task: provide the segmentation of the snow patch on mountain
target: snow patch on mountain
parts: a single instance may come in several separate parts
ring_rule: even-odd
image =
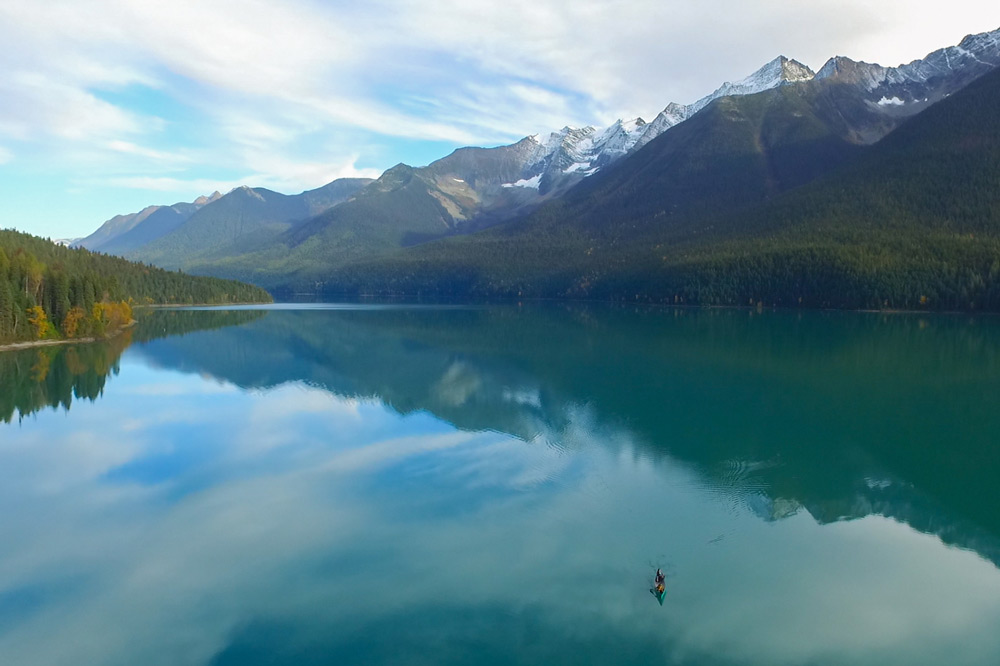
[[[522,179],[513,183],[505,183],[500,187],[507,188],[518,187],[535,189],[539,189],[541,179],[543,175],[539,174],[527,179]]]
[[[578,162],[573,164],[569,167],[563,170],[564,173],[573,173],[590,169],[590,162]]]
[[[901,106],[905,104],[905,102],[899,98],[895,96],[891,98],[883,97],[876,103],[880,106]]]

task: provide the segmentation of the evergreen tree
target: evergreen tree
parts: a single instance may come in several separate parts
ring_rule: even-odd
[[[15,305],[13,295],[11,291],[10,283],[5,279],[0,279],[0,341],[10,340],[14,338],[14,309]],[[0,257],[1,264],[4,257]]]
[[[0,230],[0,341],[29,340],[42,338],[79,337],[114,333],[132,320],[131,303],[144,304],[270,302],[269,293],[257,287],[229,280],[194,277],[132,262],[116,257],[95,254],[83,249],[70,249],[36,237],[10,230]]]

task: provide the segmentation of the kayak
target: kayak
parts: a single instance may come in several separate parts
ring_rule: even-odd
[[[662,607],[664,599],[666,592],[665,586],[662,591],[658,591],[654,586],[654,588],[650,588],[650,592],[657,600]]]

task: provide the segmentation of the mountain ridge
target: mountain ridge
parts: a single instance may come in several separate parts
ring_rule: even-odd
[[[245,185],[239,186],[194,211],[171,231],[125,254],[127,258],[155,264],[167,268],[183,268],[186,261],[196,258],[202,259],[230,252],[240,252],[256,243],[265,243],[300,221],[314,216],[348,199],[369,183],[370,179],[345,179],[336,180],[321,187],[294,195],[286,195],[263,188],[251,188]]]
[[[324,274],[337,273],[341,266],[450,236],[476,233],[494,225],[509,226],[508,233],[539,215],[556,218],[577,207],[580,218],[598,221],[585,202],[616,181],[621,191],[594,208],[617,220],[632,215],[631,225],[661,209],[668,218],[714,207],[754,205],[816,178],[849,159],[854,147],[875,144],[902,124],[1000,64],[1000,30],[965,37],[959,45],[938,50],[908,64],[890,68],[834,57],[815,73],[799,62],[780,55],[741,80],[728,82],[690,105],[669,103],[652,122],[619,120],[603,129],[567,127],[547,135],[530,135],[512,144],[490,148],[463,147],[421,168],[400,164],[344,200],[311,217],[301,213],[245,224],[240,212],[216,217],[215,232],[227,235],[226,242],[210,243],[191,235],[188,222],[130,257],[201,273],[246,279],[269,285],[322,283]],[[249,198],[277,200],[285,195],[246,187],[239,190]],[[664,206],[648,193],[658,188],[672,197]],[[648,172],[632,185],[621,186],[623,175]],[[697,119],[703,121],[664,143],[664,138]],[[751,123],[741,130],[737,121]]]
[[[328,293],[409,293],[448,298],[532,296],[613,299],[712,305],[760,304],[805,307],[1000,310],[1000,208],[996,205],[995,182],[1000,176],[1000,122],[992,111],[1000,104],[1000,69],[996,69],[909,121],[883,141],[870,146],[853,145],[818,115],[808,116],[809,103],[822,102],[827,86],[784,87],[747,98],[720,98],[701,114],[658,138],[613,171],[576,187],[569,196],[513,223],[470,236],[445,239],[329,270],[323,283]],[[800,119],[799,128],[782,123],[763,151],[753,150],[756,136],[767,136],[769,109]],[[837,167],[822,172],[829,155],[846,148]],[[773,172],[771,166],[781,149],[785,151],[784,172]],[[804,169],[818,167],[821,171],[799,183]],[[697,170],[712,165],[713,180],[699,176]],[[762,135],[750,131],[757,117]],[[709,130],[714,144],[698,136]]]

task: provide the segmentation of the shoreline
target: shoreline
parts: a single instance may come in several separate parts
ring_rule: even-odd
[[[0,353],[8,351],[14,351],[41,347],[54,346],[73,344],[88,344],[112,339],[120,335],[128,329],[139,323],[133,319],[130,323],[124,326],[110,335],[100,338],[89,337],[60,340],[40,340],[17,342],[0,345]]]
[[[92,337],[54,340],[34,340],[0,344],[0,353],[8,351],[14,351],[42,347],[75,344],[88,344],[113,339],[139,322],[134,318],[131,322],[112,334],[101,338]],[[269,305],[275,302],[269,303],[258,303],[254,302],[217,304],[152,304],[134,305],[132,310],[181,308],[196,307],[215,307],[257,305]]]
[[[133,304],[133,310],[146,309],[164,309],[179,308],[202,307],[219,307],[238,306],[261,305],[272,305],[277,302],[273,300],[269,302],[251,302],[229,303],[212,303],[168,304]]]
[[[633,301],[595,298],[522,297],[484,298],[478,301],[466,300],[442,300],[426,299],[410,294],[386,295],[372,294],[344,294],[343,300],[331,300],[321,296],[314,300],[301,302],[320,303],[394,304],[400,302],[424,305],[520,305],[524,303],[595,304],[670,309],[740,310],[744,311],[775,312],[858,313],[897,315],[1000,316],[1000,310],[950,310],[920,309],[811,307],[783,305],[772,305],[708,304],[670,303]],[[293,297],[313,296],[313,292],[293,292]],[[276,301],[271,304],[296,304],[298,300]]]

